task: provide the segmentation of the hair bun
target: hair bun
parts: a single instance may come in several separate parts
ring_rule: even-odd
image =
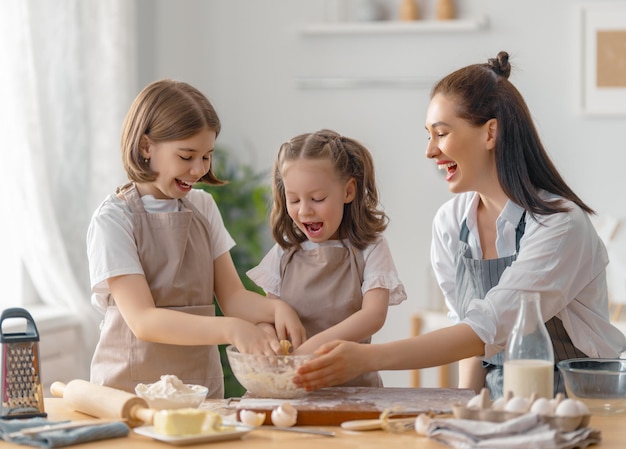
[[[492,70],[498,75],[508,79],[511,71],[511,67],[509,63],[509,54],[504,51],[500,51],[496,58],[490,58],[488,61],[488,67]]]

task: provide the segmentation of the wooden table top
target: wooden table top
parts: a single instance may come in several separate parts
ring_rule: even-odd
[[[347,431],[337,427],[317,427],[333,431],[337,434],[333,437],[275,431],[264,428],[250,432],[239,439],[223,443],[216,442],[196,444],[184,447],[219,447],[214,444],[227,444],[229,449],[252,449],[257,448],[288,449],[318,449],[322,446],[326,449],[355,449],[379,449],[383,447],[393,447],[397,449],[440,449],[446,446],[419,435],[412,431],[396,434],[380,430],[370,431]],[[626,440],[626,420],[624,415],[592,416],[590,426],[601,431],[603,440],[598,447],[604,449],[622,449]],[[112,439],[71,446],[78,449],[137,449],[163,449],[171,445],[131,432],[128,437]],[[61,398],[45,398],[45,405],[48,418],[53,421],[68,420],[81,420],[91,418],[83,414],[69,409]],[[26,447],[0,441],[0,448],[9,448]],[[225,401],[214,401],[209,408],[219,408]]]

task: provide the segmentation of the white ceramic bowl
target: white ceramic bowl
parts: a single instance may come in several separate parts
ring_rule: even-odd
[[[135,393],[146,401],[149,407],[156,410],[176,409],[185,408],[198,408],[206,398],[208,391],[207,386],[186,384],[185,385],[186,392],[182,392],[156,393],[151,389],[152,384],[140,384],[135,387]]]
[[[304,355],[279,355],[269,356],[254,354],[242,354],[233,345],[227,347],[226,351],[233,374],[250,395],[261,398],[283,398],[287,399],[301,397],[307,394],[306,390],[297,387],[292,381],[298,368],[304,363],[314,357],[312,354]]]

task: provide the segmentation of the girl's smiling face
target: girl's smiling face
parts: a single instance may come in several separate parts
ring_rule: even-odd
[[[492,119],[480,126],[474,126],[456,115],[454,99],[438,94],[432,98],[427,111],[426,126],[429,136],[429,141],[426,151],[426,158],[435,159],[439,169],[446,170],[446,180],[449,185],[449,190],[454,193],[469,191],[482,191],[489,190],[492,182],[497,182],[497,176],[495,158],[495,142],[496,120]]]
[[[150,141],[148,137],[144,136],[141,143],[142,156],[149,160],[150,168],[159,175],[154,182],[138,184],[138,189],[141,195],[151,194],[158,199],[177,199],[185,196],[196,182],[209,171],[215,143],[216,133],[210,129],[205,129],[186,139],[155,143]]]
[[[293,161],[285,162],[281,170],[285,191],[285,197],[288,214],[301,231],[305,234],[308,239],[317,243],[329,240],[339,239],[338,230],[343,218],[344,205],[351,202],[355,196],[356,183],[354,179],[343,180],[339,178],[331,162],[324,159],[298,159]]]

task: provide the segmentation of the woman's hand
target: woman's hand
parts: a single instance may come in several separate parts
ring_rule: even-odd
[[[369,345],[337,340],[323,345],[314,353],[317,357],[301,366],[293,380],[296,385],[310,391],[344,383],[364,373],[375,370],[370,367],[368,353]]]
[[[294,309],[287,303],[279,299],[272,299],[275,308],[274,319],[274,323],[276,334],[279,340],[290,340],[293,348],[296,349],[306,340],[306,331]]]

